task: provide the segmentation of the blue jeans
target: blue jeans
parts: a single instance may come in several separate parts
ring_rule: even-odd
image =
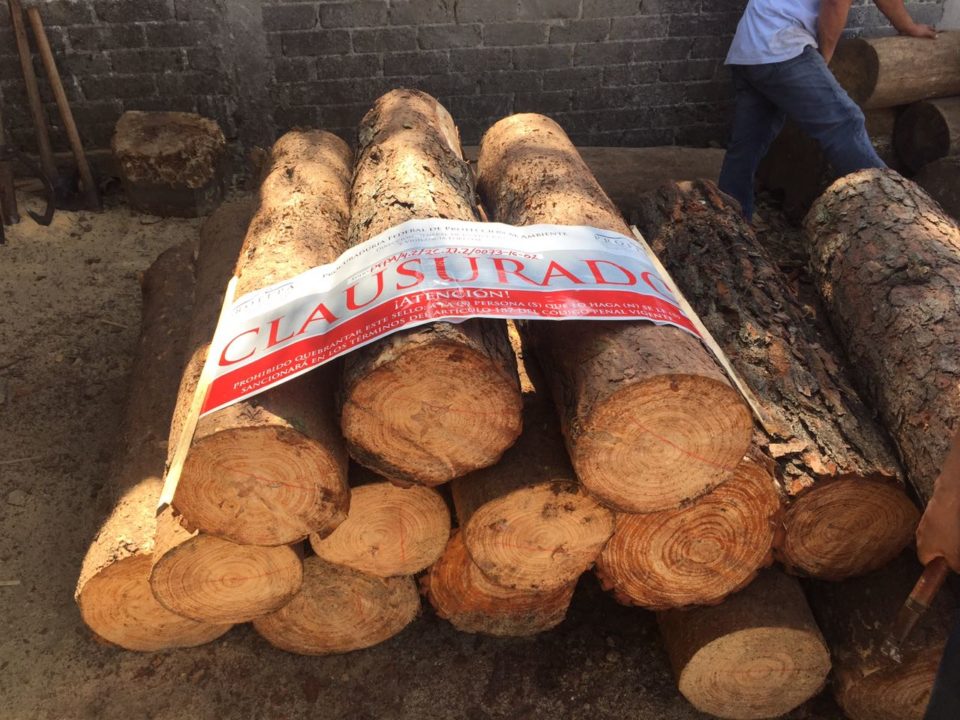
[[[719,183],[721,189],[739,201],[745,218],[751,219],[754,209],[754,181],[757,168],[788,117],[806,133],[818,141],[827,159],[840,176],[863,169],[887,167],[877,154],[866,131],[863,113],[840,86],[817,50],[809,45],[800,56],[783,62],[760,65],[731,65],[731,69],[736,96],[732,134],[724,160]]]
[[[937,677],[929,704],[923,720],[957,720],[960,716],[960,611],[955,618],[952,632],[948,640],[939,668]]]

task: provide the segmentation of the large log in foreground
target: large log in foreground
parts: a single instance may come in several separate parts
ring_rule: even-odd
[[[755,577],[758,569],[772,563],[774,544],[782,521],[780,491],[766,463],[756,462],[748,456],[740,464],[731,479],[687,507],[645,514],[618,513],[614,535],[604,548],[597,562],[596,573],[604,588],[612,591],[619,602],[659,610],[717,603],[746,585]]]
[[[851,720],[921,720],[927,706],[951,624],[950,602],[946,597],[940,596],[902,646],[903,663],[897,663],[882,654],[881,647],[901,606],[923,571],[910,550],[890,564],[866,576],[839,583],[808,581],[806,588],[814,613],[831,649],[834,664],[833,691],[837,701]]]
[[[904,37],[858,38],[842,41],[838,46],[830,66],[838,81],[853,99],[865,109],[886,108],[908,104],[925,99],[960,95],[960,32],[943,32],[934,40]]]
[[[753,425],[748,409],[707,350],[694,337],[679,329],[642,322],[573,321],[557,322],[526,322],[523,333],[533,346],[550,384],[573,465],[583,486],[611,508],[628,512],[648,512],[673,508],[697,498],[730,477],[749,445]],[[630,231],[561,128],[545,116],[525,114],[502,119],[482,139],[479,160],[479,190],[494,220],[519,225],[542,223],[588,225],[628,235]]]
[[[950,441],[960,421],[960,295],[960,229],[920,187],[889,170],[867,170],[837,180],[816,203],[805,220],[805,237],[811,251],[811,267],[829,314],[857,376],[862,394],[874,405],[897,445],[909,479],[924,502],[928,501]]]
[[[335,419],[333,381],[336,369],[325,366],[259,395],[201,418],[172,504],[191,527],[238,543],[265,545],[293,544],[313,532],[328,533],[344,519],[350,499],[346,479],[346,453]],[[279,139],[272,150],[269,171],[262,184],[256,214],[236,215],[217,231],[222,237],[219,247],[211,249],[207,279],[200,285],[191,337],[193,355],[182,382],[174,423],[177,432],[189,407],[216,326],[226,283],[236,267],[238,296],[331,261],[342,252],[349,213],[348,198],[351,163],[350,151],[340,138],[321,131],[293,131]],[[294,330],[277,328],[279,338]]]
[[[788,288],[786,280],[731,201],[709,181],[670,184],[638,200],[633,218],[691,304],[760,402],[766,416],[765,426],[756,432],[755,444],[775,463],[788,505],[784,518],[785,534],[778,548],[779,558],[792,569],[817,577],[840,579],[869,571],[893,559],[911,540],[919,514],[905,491],[897,463],[871,413],[853,389],[839,361],[830,352]]]
[[[323,655],[343,653],[376,645],[396,635],[415,619],[420,609],[420,599],[415,581],[410,576],[382,578],[328,563],[318,557],[309,557],[304,562],[304,580],[302,589],[287,606],[252,622],[256,631],[273,645],[289,652],[311,655]]]
[[[128,650],[146,651],[192,646],[210,641],[228,631],[230,624],[209,625],[175,615],[155,600],[149,584],[156,529],[156,506],[162,487],[167,433],[186,352],[188,327],[193,299],[193,257],[197,245],[190,241],[163,253],[144,275],[141,282],[143,298],[142,330],[134,361],[123,425],[122,449],[110,467],[112,485],[104,492],[111,509],[84,557],[75,595],[83,620],[98,637]]]
[[[719,606],[668,611],[658,615],[661,632],[681,692],[697,709],[718,717],[745,720],[777,717],[790,711],[818,693],[824,684],[830,669],[829,653],[798,582],[776,570],[766,570],[754,583]]]
[[[906,168],[912,172],[916,172],[929,163],[944,157],[960,154],[960,97],[955,97],[917,103],[904,110],[897,119],[893,137],[896,151]]]
[[[401,488],[357,466],[350,469],[351,488],[350,516],[328,536],[310,535],[310,544],[317,555],[328,562],[352,568],[378,577],[391,577],[418,573],[433,564],[443,551],[450,534],[450,513],[441,495],[434,489],[415,485],[408,488]]]
[[[521,428],[521,402],[514,361],[503,321],[476,319],[460,323],[435,323],[394,334],[349,354],[344,361],[341,426],[353,459],[381,475],[402,484],[417,483],[434,486],[495,462],[517,437]],[[457,129],[448,112],[433,97],[417,91],[395,90],[380,98],[361,123],[358,160],[351,198],[350,245],[357,245],[406,220],[436,218],[479,221],[471,172],[463,159]]]
[[[562,622],[569,607],[576,584],[576,579],[565,586],[545,591],[516,590],[502,587],[490,581],[472,560],[463,541],[462,531],[455,531],[440,558],[421,579],[421,588],[438,615],[463,632],[505,637],[525,637],[549,630]]]

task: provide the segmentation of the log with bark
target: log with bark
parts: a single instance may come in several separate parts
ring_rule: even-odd
[[[916,103],[905,109],[897,119],[893,139],[898,156],[909,171],[915,173],[927,164],[944,157],[960,155],[960,96]]]
[[[698,709],[717,717],[743,720],[777,717],[790,711],[817,694],[824,685],[830,669],[830,656],[798,581],[772,568],[763,572],[757,580],[719,606],[666,611],[658,615],[661,632],[681,694]]]
[[[383,578],[329,563],[318,557],[309,557],[304,562],[304,585],[290,603],[276,612],[254,620],[253,625],[257,632],[274,646],[289,652],[310,655],[324,655],[342,653],[369,647],[383,642],[399,633],[416,618],[420,608],[420,600],[415,581],[409,576]]]
[[[546,374],[561,420],[561,426],[574,468],[584,487],[613,509],[630,512],[648,512],[677,507],[700,496],[730,477],[749,445],[752,428],[750,413],[709,352],[691,335],[673,327],[643,322],[584,321],[550,322],[526,322],[523,330]],[[545,116],[525,114],[505,118],[491,128],[482,140],[479,161],[479,190],[493,219],[517,225],[541,223],[588,225],[629,235],[630,231],[561,128]]]
[[[337,367],[324,366],[273,389],[201,418],[172,504],[191,527],[241,544],[278,545],[296,542],[315,532],[328,533],[346,517],[349,501],[346,452],[336,422],[333,393]],[[198,277],[198,295],[191,335],[192,358],[181,385],[174,425],[175,432],[184,421],[217,323],[226,283],[235,271],[238,297],[335,259],[343,251],[349,214],[348,199],[351,165],[350,151],[340,138],[321,131],[292,131],[276,142],[257,203],[224,221],[217,231],[222,239],[207,262],[202,287]],[[293,330],[277,327],[280,338]]]
[[[950,601],[944,590],[902,646],[903,663],[897,663],[882,654],[880,648],[899,610],[923,570],[911,551],[907,551],[889,565],[865,576],[840,583],[808,582],[805,587],[814,613],[830,647],[834,666],[832,689],[837,702],[851,720],[922,720],[951,625]]]
[[[780,491],[767,463],[745,457],[731,479],[686,508],[643,514],[617,514],[615,532],[597,560],[596,573],[604,588],[612,591],[619,602],[655,610],[715,604],[748,584],[760,569],[773,561],[773,547],[782,521]]]
[[[570,464],[553,408],[538,369],[530,358],[524,356],[521,343],[511,323],[511,341],[518,357],[518,365],[524,397],[523,431],[517,443],[506,452],[498,464],[455,480],[450,487],[465,546],[472,559],[486,576],[497,585],[518,590],[550,590],[569,585],[592,565],[613,531],[614,515],[583,490]]]
[[[960,422],[960,295],[960,229],[925,192],[912,182],[889,170],[866,170],[838,180],[814,205],[805,222],[805,237],[811,253],[811,268],[829,315],[845,349],[864,398],[873,404],[898,448],[909,479],[923,501],[928,501],[951,439]]]
[[[533,635],[554,628],[564,620],[577,580],[552,590],[538,591],[509,589],[493,583],[471,559],[460,531],[454,531],[442,556],[421,579],[422,591],[440,617],[447,620],[460,631],[503,637],[521,637]]]
[[[783,519],[785,532],[777,550],[778,558],[794,571],[829,579],[840,579],[872,570],[893,559],[911,540],[919,514],[905,491],[902,473],[884,435],[854,389],[842,365],[788,287],[788,282],[734,205],[711,181],[667,185],[637,200],[633,218],[678,285],[760,403],[766,419],[755,435],[755,445],[776,463],[776,475],[787,504]]]
[[[931,98],[960,95],[960,32],[943,32],[934,40],[903,37],[859,38],[844,40],[838,46],[830,65],[831,69],[839,82],[852,98],[865,109],[889,108]]]
[[[328,536],[310,535],[310,543],[316,555],[331,563],[348,567],[379,577],[391,577],[418,573],[433,564],[443,551],[450,534],[450,513],[444,500],[435,489],[416,485],[408,488],[401,488],[355,464],[350,470],[351,497],[349,517]]]
[[[497,461],[518,436],[521,428],[521,400],[513,358],[503,321],[476,319],[457,324],[440,322],[400,332],[351,353],[345,358],[341,395],[341,426],[353,459],[381,475],[402,484],[437,485]],[[349,245],[357,245],[406,220],[436,218],[479,221],[472,175],[462,156],[457,130],[448,112],[433,98],[419,91],[395,90],[380,98],[361,123],[358,161],[352,189]]]
[[[933,162],[921,169],[914,179],[921,187],[929,193],[954,220],[960,221],[960,156],[949,156]]]
[[[180,376],[186,360],[187,337],[193,298],[193,265],[196,243],[191,241],[168,250],[148,269],[140,281],[143,296],[141,337],[135,353],[118,452],[110,466],[111,483],[99,499],[110,511],[85,555],[75,594],[82,619],[97,636],[108,642],[130,650],[149,651],[198,645],[215,639],[232,627],[228,624],[211,625],[180,617],[159,604],[153,595],[149,584],[156,529],[156,506],[162,487],[168,429]]]

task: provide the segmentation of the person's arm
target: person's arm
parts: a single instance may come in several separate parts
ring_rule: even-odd
[[[846,24],[852,0],[822,0],[820,8],[818,23],[818,39],[820,52],[828,64],[831,60]]]
[[[949,452],[934,486],[934,492],[921,519],[917,532],[917,551],[920,561],[925,565],[937,557],[943,557],[954,571],[960,573],[960,431],[953,439]]]
[[[931,26],[914,22],[906,8],[903,0],[874,0],[875,4],[891,23],[899,34],[914,37],[936,39],[936,30]]]

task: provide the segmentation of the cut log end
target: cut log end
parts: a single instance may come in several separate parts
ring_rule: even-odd
[[[107,642],[128,650],[150,652],[173,648],[197,646],[212,641],[232,628],[231,624],[209,624],[192,620],[173,613],[155,600],[149,581],[153,558],[148,554],[136,554],[112,564],[94,576],[84,585],[77,598],[82,618],[89,628],[100,638]]]
[[[520,415],[522,402],[516,379],[505,376],[503,365],[489,355],[473,350],[465,344],[449,344],[429,342],[417,346],[360,378],[345,394],[341,417],[341,425],[352,456],[360,463],[387,478],[408,484],[438,485],[476,469],[492,465],[517,438],[521,429]]]
[[[845,713],[854,720],[872,720],[895,717],[899,720],[922,720],[929,702],[943,650],[942,646],[935,648],[928,648],[921,654],[906,658],[902,665],[880,669],[868,676],[849,683],[843,672],[837,672],[835,692]]]
[[[352,489],[349,517],[326,538],[314,533],[309,537],[314,553],[326,561],[380,577],[412,575],[425,569],[435,562],[442,552],[450,535],[450,514],[441,496],[433,489],[417,486],[403,489],[386,482],[377,482]]]
[[[752,419],[740,396],[729,384],[707,377],[692,375],[659,375],[643,382],[631,384],[599,406],[583,425],[582,432],[571,447],[571,458],[582,484],[607,505],[622,512],[645,513],[675,508],[705,494],[729,477],[743,456],[752,435]]]
[[[414,620],[421,607],[415,581],[410,577],[380,578],[328,563],[316,556],[304,560],[304,580],[302,589],[289,604],[274,613],[255,620],[253,624],[258,633],[274,646],[289,652],[310,655],[322,655],[343,653],[373,646],[395,636]]]
[[[164,553],[156,559],[150,579],[150,584],[157,601],[180,616],[207,623],[241,623],[274,611],[286,604],[299,590],[302,580],[301,558],[298,552],[289,546],[263,547],[237,544],[207,535],[200,534]]]
[[[349,503],[349,491],[345,479],[344,459],[337,449],[315,441],[291,428],[271,425],[218,432],[195,440],[184,467],[184,480],[178,488],[173,502],[177,510],[205,532],[244,544],[279,545],[298,542],[313,532],[328,532],[344,520]]]
[[[513,589],[546,591],[568,586],[590,567],[613,532],[613,513],[601,506],[573,482],[548,482],[521,488],[484,504],[471,516],[463,531],[463,539],[470,556],[486,576],[496,584]]]
[[[678,684],[681,692],[697,709],[718,717],[748,720],[778,717],[796,708],[819,691],[830,669],[830,658],[821,640],[804,630],[759,627],[746,629],[717,639],[705,646],[693,656],[680,675]]]
[[[785,536],[777,551],[777,558],[792,571],[827,580],[838,580],[863,574],[889,563],[908,545],[914,534],[919,517],[919,511],[899,485],[891,482],[873,481],[862,478],[846,478],[818,485],[795,500],[784,515]]]
[[[597,574],[606,589],[612,590],[619,602],[657,609],[713,604],[750,582],[758,569],[771,561],[781,505],[779,493],[770,474],[757,463],[745,458],[731,479],[693,505],[680,509],[642,515],[621,514],[617,516],[616,530],[597,562]]]
[[[876,49],[868,42],[861,38],[854,38],[840,42],[830,63],[830,68],[840,84],[855,102],[862,105],[870,99],[876,89],[880,70],[880,62]]]
[[[513,590],[496,585],[487,578],[470,558],[460,532],[455,532],[441,557],[421,580],[424,592],[440,617],[447,620],[460,631],[506,637],[520,637],[533,635],[556,627],[564,619],[572,597],[575,583],[550,591],[536,592]]]

